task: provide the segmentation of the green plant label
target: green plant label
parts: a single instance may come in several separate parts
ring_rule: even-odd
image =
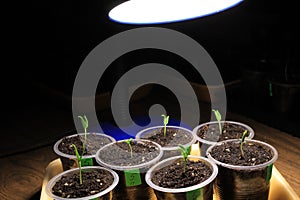
[[[272,172],[273,164],[269,164],[267,168],[267,171],[266,182],[269,183],[272,175]]]
[[[203,200],[203,193],[202,188],[200,188],[192,191],[188,191],[186,194],[186,200]]]
[[[81,162],[82,167],[87,166],[93,166],[93,162],[92,158],[83,158]]]
[[[127,187],[140,185],[142,184],[141,179],[140,173],[139,169],[134,169],[132,170],[126,170],[124,171],[125,179],[125,183]]]
[[[94,198],[92,199],[88,199],[91,200],[98,200],[98,198]]]

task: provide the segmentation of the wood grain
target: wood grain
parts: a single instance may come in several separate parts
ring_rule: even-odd
[[[58,157],[52,152],[52,146],[48,146],[39,149],[18,155],[2,158],[0,160],[1,163],[0,168],[1,173],[0,178],[0,200],[25,200],[29,199],[36,193],[41,189],[42,182],[45,174],[45,169],[49,163],[49,162]]]

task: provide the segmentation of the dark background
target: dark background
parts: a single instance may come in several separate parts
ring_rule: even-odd
[[[233,94],[228,96],[228,110],[248,116],[295,135],[299,135],[299,130],[295,122],[300,118],[296,115],[299,110],[298,103],[293,102],[291,108],[282,112],[278,106],[273,107],[267,91],[258,91],[254,85],[245,81],[244,70],[250,68],[264,72],[263,81],[267,84],[267,80],[284,75],[284,67],[289,60],[289,73],[295,83],[299,84],[298,37],[296,32],[298,28],[297,7],[292,1],[266,0],[255,1],[246,0],[238,6],[224,12],[198,19],[170,24],[158,25],[154,26],[173,29],[181,32],[191,37],[200,43],[208,52],[217,64],[225,82],[229,82],[236,79],[243,80],[239,90]],[[3,37],[8,44],[4,57],[10,60],[4,66],[9,72],[2,73],[4,82],[2,85],[4,97],[3,110],[6,115],[18,118],[12,111],[19,111],[32,101],[30,97],[35,97],[41,91],[34,86],[38,83],[67,95],[71,95],[74,80],[81,63],[91,50],[100,43],[111,36],[122,31],[140,27],[141,26],[117,24],[109,20],[107,14],[109,10],[122,1],[110,1],[106,0],[98,1],[77,1],[65,0],[63,1],[34,1],[22,3],[7,16],[8,25],[7,37]],[[125,57],[111,65],[102,78],[99,84],[98,93],[111,92],[114,85],[120,76],[133,66],[130,62],[139,63],[147,62],[152,59],[163,62],[181,72],[190,81],[203,84],[201,76],[194,71],[193,67],[182,61],[178,61],[177,55],[169,55],[172,59],[166,60],[160,51],[149,50],[142,52],[135,52],[139,56],[134,55]],[[51,103],[56,102],[52,98]],[[164,55],[169,53],[164,51]]]

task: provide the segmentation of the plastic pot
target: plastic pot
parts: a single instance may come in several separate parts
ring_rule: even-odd
[[[215,183],[215,187],[216,197],[221,200],[268,200],[270,184],[270,181],[272,173],[272,168],[274,163],[278,157],[278,153],[274,147],[264,142],[256,140],[245,140],[249,144],[258,144],[264,149],[270,150],[272,156],[270,160],[261,164],[245,166],[236,165],[224,163],[219,161],[215,158],[211,156],[212,149],[219,145],[228,144],[233,143],[240,144],[240,139],[234,139],[232,140],[228,140],[217,143],[214,145],[209,147],[207,151],[207,157],[211,160],[217,164],[219,171]]]
[[[196,139],[192,131],[188,129],[178,126],[166,126],[167,133],[168,135],[168,131],[172,129],[173,130],[178,133],[174,137],[171,141],[168,141],[168,143],[162,144],[158,142],[161,146],[163,151],[163,155],[161,159],[162,160],[171,157],[181,155],[181,153],[178,145],[180,144],[187,148],[189,147],[196,142]],[[155,142],[158,137],[157,136],[164,127],[165,126],[153,126],[155,127],[150,127],[142,130],[136,134],[136,138],[138,139],[142,139],[153,140],[152,137],[156,140],[154,140]]]
[[[209,122],[203,123],[197,126],[193,129],[193,133],[199,145],[199,147],[201,151],[201,156],[206,156],[206,152],[207,150],[210,146],[215,144],[220,141],[220,134],[219,130],[218,121],[213,121]],[[221,124],[224,124],[224,122],[231,124],[235,126],[240,126],[242,131],[241,134],[245,130],[249,131],[248,132],[248,136],[245,138],[250,139],[252,139],[254,136],[254,130],[249,126],[243,123],[234,121],[221,121]],[[210,134],[207,134],[207,138],[203,139],[204,138],[199,137],[197,133],[199,129],[200,129],[205,126],[213,126],[217,127],[213,130],[211,130]],[[242,138],[240,137],[238,138],[227,138],[230,139],[237,139]]]
[[[89,200],[93,199],[102,200],[110,199],[113,190],[117,185],[119,181],[119,177],[118,177],[117,173],[112,170],[108,169],[98,166],[88,166],[86,167],[82,167],[82,171],[83,175],[86,171],[99,170],[104,170],[110,173],[113,177],[113,181],[111,185],[102,191],[88,196],[77,198],[65,198],[55,195],[52,191],[52,189],[57,182],[61,179],[66,176],[74,176],[75,174],[79,174],[79,168],[78,168],[67,170],[57,175],[50,180],[47,184],[45,190],[46,194],[51,198],[55,199],[56,200],[70,200],[74,199],[79,200]]]
[[[139,199],[152,199],[154,194],[152,188],[148,186],[145,182],[145,174],[148,169],[159,161],[163,154],[161,146],[156,143],[152,141],[139,139],[134,139],[131,144],[132,150],[132,154],[126,142],[127,140],[122,140],[111,143],[106,145],[97,151],[95,159],[99,165],[112,169],[117,172],[120,178],[119,183],[114,191],[112,200],[113,199],[117,200],[122,199],[134,200]],[[137,148],[140,145],[145,146],[145,151]]]
[[[82,158],[82,166],[92,166],[96,164],[95,157],[96,152],[102,147],[107,144],[116,141],[114,138],[108,135],[101,133],[94,133],[90,132],[92,133],[87,133],[86,151],[88,152],[88,155],[84,155]],[[54,152],[58,155],[62,163],[63,169],[64,171],[70,169],[77,168],[78,166],[78,162],[75,154],[75,150],[73,154],[67,153],[64,152],[59,149],[59,145],[60,145],[64,138],[62,138],[56,142],[53,148],[54,148]],[[78,133],[80,134],[75,134],[65,137],[68,138],[79,136],[81,141],[83,142],[84,140],[84,133]]]
[[[269,80],[269,85],[270,89],[269,94],[270,96],[272,109],[273,109],[281,113],[288,113],[294,110],[298,110],[300,107],[298,101],[299,103],[300,97],[300,82],[296,83],[296,82],[292,83],[291,81],[290,83],[279,79],[272,79],[274,80]]]
[[[168,188],[159,186],[155,184],[152,180],[153,174],[159,170],[163,168],[167,167],[175,162],[179,159],[182,159],[182,156],[177,156],[166,159],[161,161],[149,169],[145,177],[147,184],[154,189],[155,195],[158,200],[176,199],[185,200],[196,200],[200,199],[207,200],[213,200],[213,183],[218,173],[218,169],[216,165],[211,161],[204,157],[198,156],[193,156],[189,155],[188,159],[196,161],[204,162],[212,171],[212,173],[209,178],[200,183],[188,187],[176,188]]]

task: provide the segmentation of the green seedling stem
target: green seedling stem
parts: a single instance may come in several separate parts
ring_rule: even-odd
[[[215,109],[211,110],[214,112],[216,119],[218,122],[220,134],[221,136],[222,132],[221,119],[221,115],[219,111],[217,110],[213,110]]]
[[[128,144],[128,145],[130,149],[131,157],[132,159],[133,155],[133,152],[131,144],[131,141],[134,139],[131,138],[124,141]]]
[[[244,152],[242,147],[247,133],[247,131],[246,129],[243,133],[240,145],[240,149],[242,157],[244,158]]]
[[[179,148],[183,157],[184,165],[184,174],[186,171],[186,165],[189,152],[188,149],[183,146],[184,145],[179,144]]]
[[[78,162],[79,168],[79,172],[80,184],[82,184],[82,174],[81,165],[82,161],[81,163],[82,159],[82,155],[80,155],[77,148],[75,144],[72,144],[72,145],[74,148],[75,152]]]
[[[79,171],[80,184],[82,184],[82,158],[85,151],[86,139],[87,136],[85,135],[87,134],[88,122],[87,118],[84,114],[84,116],[77,116],[80,118],[82,125],[84,129],[84,141],[82,147],[82,154],[80,155],[77,148],[75,144],[72,144],[73,148],[74,146],[74,152],[75,150],[76,157],[78,161]]]
[[[163,114],[161,116],[165,119],[163,120],[164,128],[164,137],[166,137],[166,127],[169,121],[169,116]]]

